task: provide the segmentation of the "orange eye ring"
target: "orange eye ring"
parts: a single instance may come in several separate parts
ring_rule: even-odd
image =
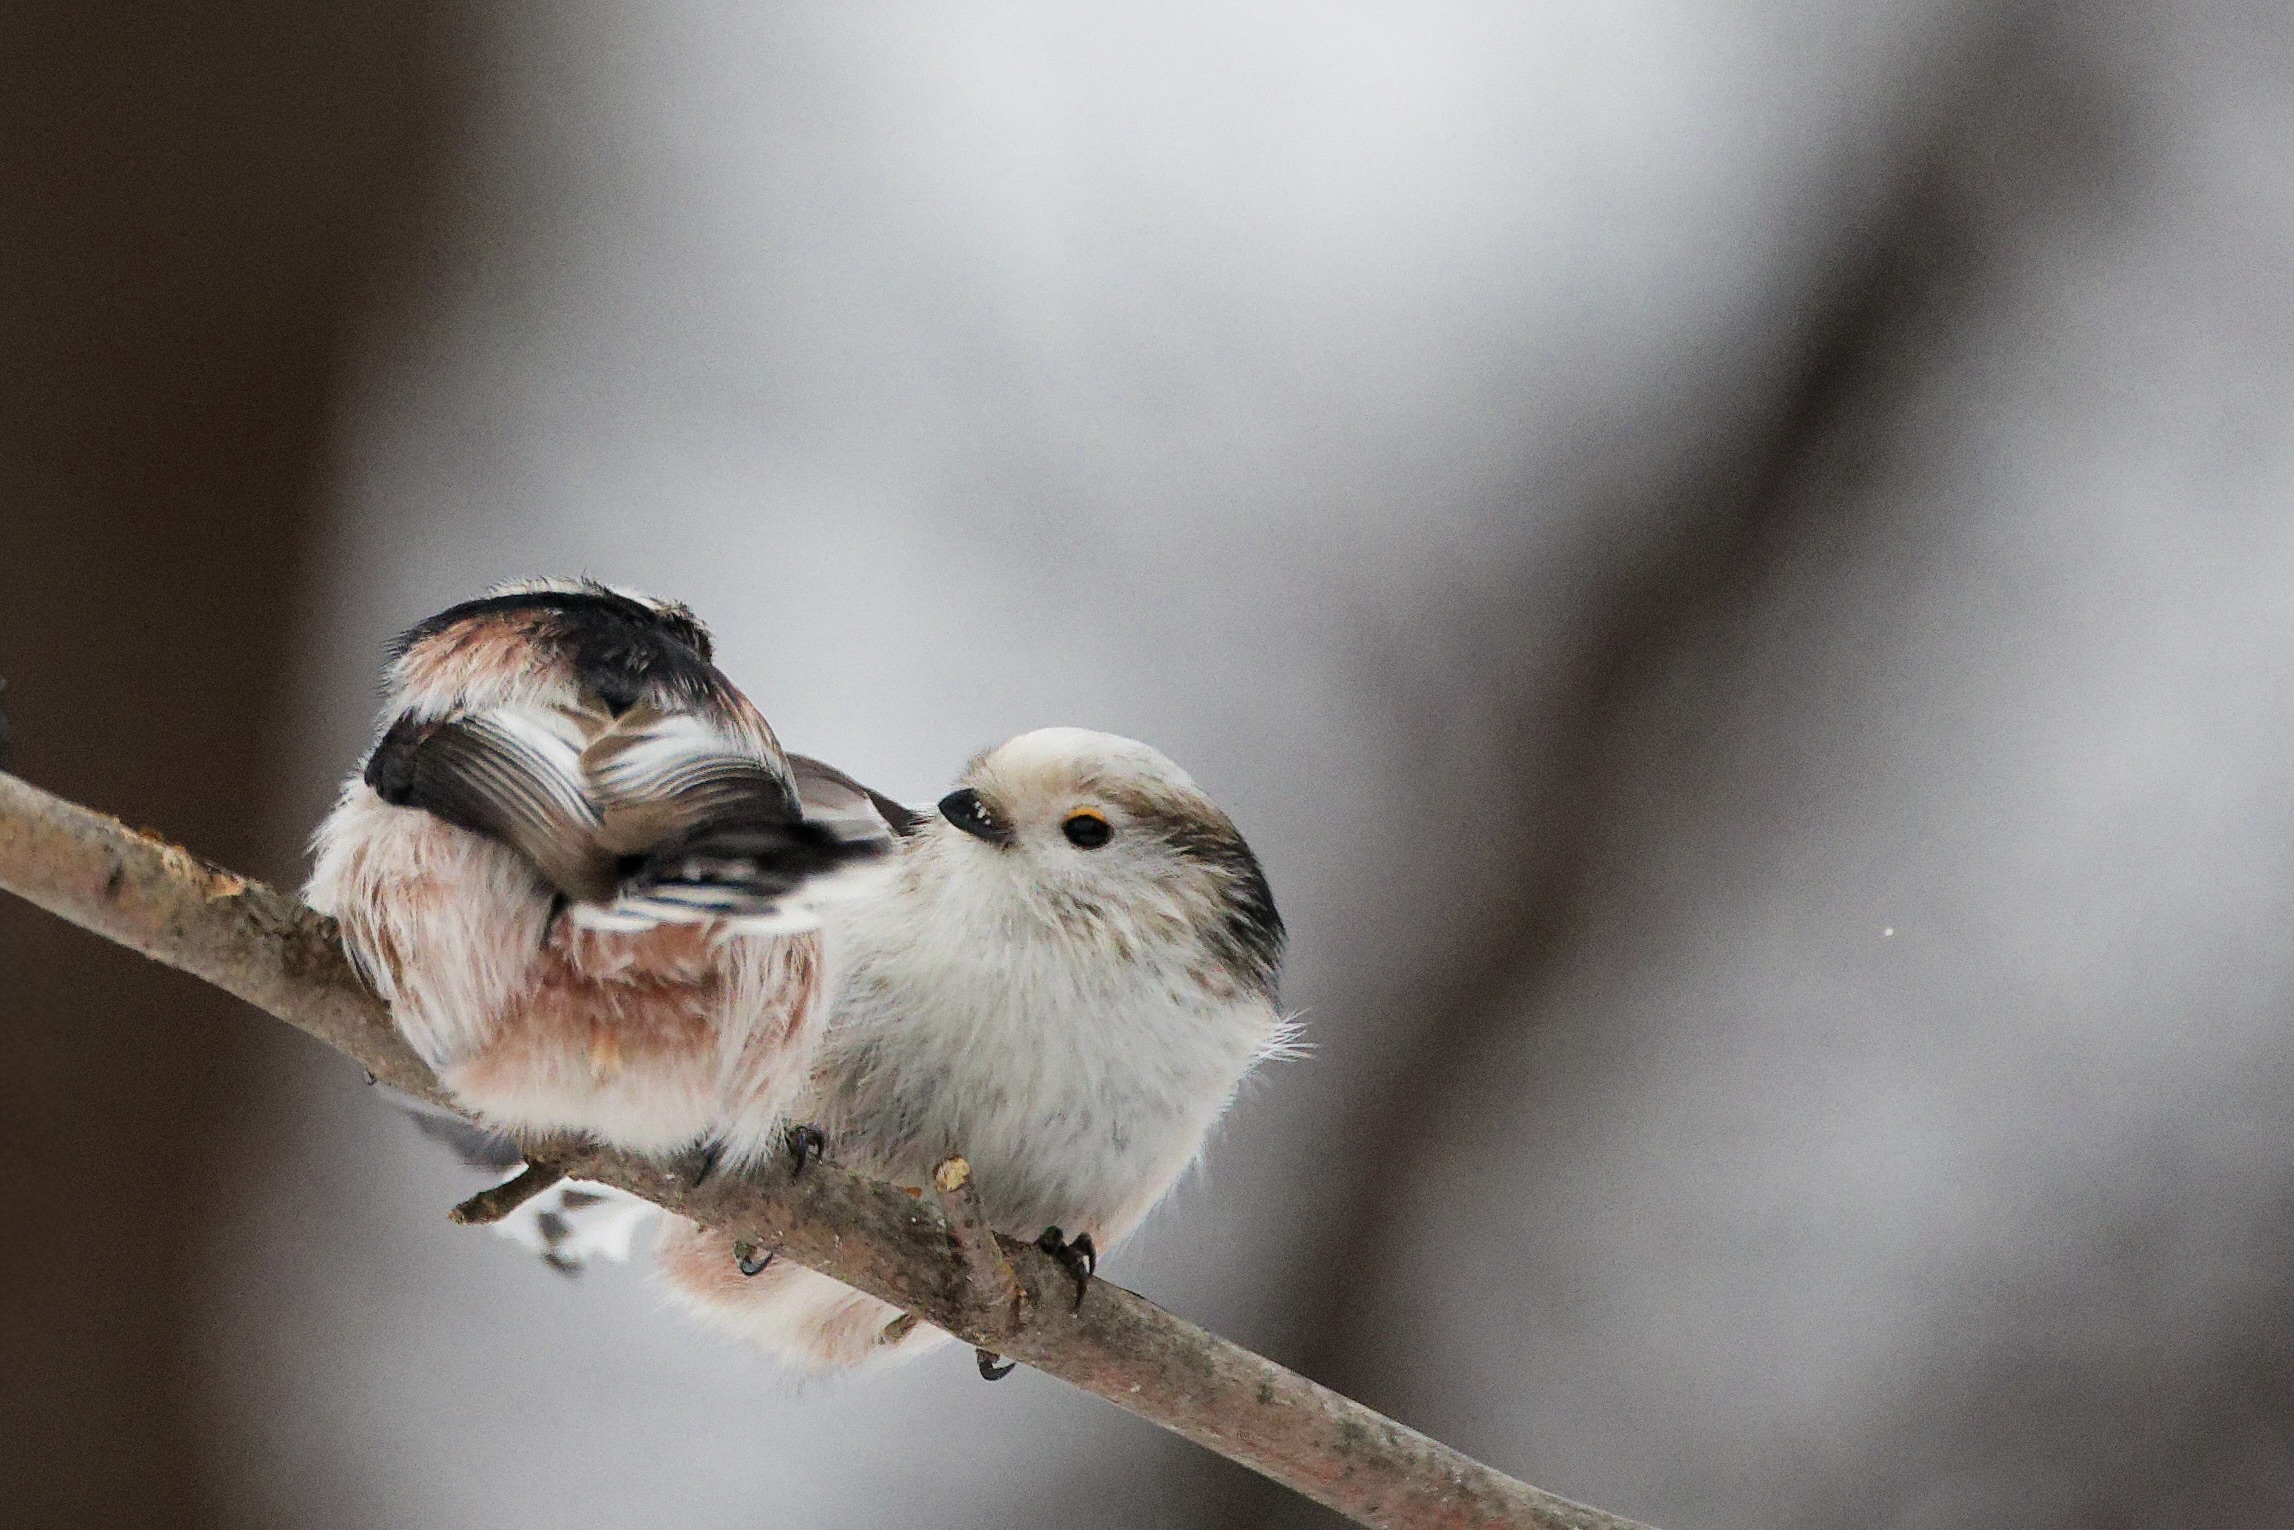
[[[1083,808],[1071,811],[1062,822],[1062,832],[1071,844],[1083,849],[1096,849],[1106,844],[1112,836],[1112,828],[1105,816],[1094,809]]]

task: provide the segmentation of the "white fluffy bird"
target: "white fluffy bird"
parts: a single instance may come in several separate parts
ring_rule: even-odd
[[[822,1031],[824,974],[808,901],[888,849],[890,832],[875,814],[807,819],[794,770],[758,711],[712,664],[708,633],[685,607],[585,581],[543,580],[508,584],[420,623],[401,638],[387,671],[382,736],[316,835],[309,903],[340,921],[345,946],[411,1044],[465,1107],[513,1138],[575,1130],[632,1150],[667,1156],[696,1151],[752,1162],[785,1142],[790,1106],[808,1086]]]
[[[968,1158],[991,1226],[1063,1256],[1082,1282],[1101,1251],[1132,1231],[1194,1159],[1253,1063],[1288,1042],[1275,984],[1285,934],[1260,865],[1229,819],[1175,763],[1140,742],[1070,727],[1030,732],[976,758],[935,812],[887,817],[899,840],[888,877],[822,915],[835,996],[814,1093],[794,1108],[826,1133],[831,1157],[862,1173],[921,1190],[947,1155]],[[760,1269],[718,1235],[672,1221],[657,1256],[669,1289],[703,1320],[809,1371],[841,1368],[914,1353],[947,1338],[879,1301],[783,1260]]]

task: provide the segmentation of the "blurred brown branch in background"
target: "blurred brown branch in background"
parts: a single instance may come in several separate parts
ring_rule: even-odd
[[[1094,1282],[1080,1305],[1061,1297],[1072,1288],[1066,1271],[1030,1245],[998,1237],[995,1246],[1025,1297],[1018,1305],[994,1298],[1000,1280],[976,1278],[986,1247],[967,1250],[941,1210],[889,1186],[821,1164],[798,1176],[785,1169],[719,1176],[700,1186],[646,1158],[577,1143],[550,1155],[549,1170],[619,1187],[736,1239],[777,1251],[975,1343],[1065,1379],[1365,1524],[1392,1527],[1522,1526],[1633,1530],[1632,1523],[1527,1486],[1106,1282]],[[288,895],[211,866],[162,840],[0,773],[0,886],[66,920],[232,993],[348,1055],[384,1083],[450,1109],[453,1104],[343,958],[332,925]]]

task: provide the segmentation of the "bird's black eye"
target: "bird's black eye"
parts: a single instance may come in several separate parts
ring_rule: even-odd
[[[1111,839],[1111,827],[1105,817],[1093,810],[1082,809],[1071,813],[1063,820],[1062,829],[1068,841],[1080,848],[1091,849],[1103,846]]]
[[[938,809],[944,819],[956,828],[990,843],[1001,845],[1010,842],[1011,832],[974,790],[967,788],[950,793],[939,801]]]

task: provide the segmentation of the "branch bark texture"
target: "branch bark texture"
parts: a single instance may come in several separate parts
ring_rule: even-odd
[[[1079,1308],[1067,1272],[1031,1245],[993,1236],[993,1256],[957,1206],[956,1226],[938,1204],[821,1163],[795,1178],[784,1167],[713,1176],[697,1188],[671,1168],[634,1155],[578,1142],[550,1155],[549,1170],[619,1187],[730,1236],[769,1249],[895,1305],[964,1339],[1052,1374],[1267,1476],[1365,1525],[1388,1527],[1537,1527],[1541,1530],[1646,1530],[1519,1482],[1105,1281],[1094,1281]],[[340,1051],[395,1088],[452,1109],[454,1103],[394,1029],[386,1007],[364,987],[344,957],[333,925],[291,896],[206,864],[180,848],[0,773],[0,886],[68,921],[224,989]],[[1016,1280],[1021,1300],[1010,1301],[999,1264]]]

